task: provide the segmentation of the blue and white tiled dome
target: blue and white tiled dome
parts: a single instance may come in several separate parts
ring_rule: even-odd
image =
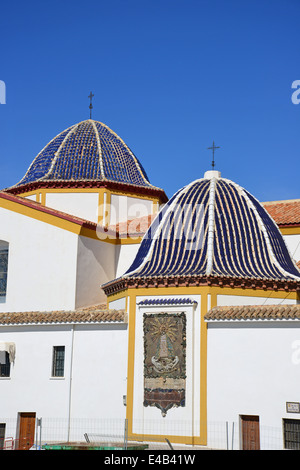
[[[230,180],[221,178],[219,172],[211,171],[206,173],[203,179],[198,179],[177,192],[162,209],[145,235],[132,265],[122,278],[129,280],[161,278],[167,279],[179,277],[192,278],[214,278],[284,281],[295,283],[299,286],[300,278],[299,271],[292,259],[277,225],[259,202],[249,192]]]
[[[150,183],[144,169],[141,164],[123,140],[105,124],[89,119],[74,125],[63,131],[48,143],[35,158],[24,177],[16,186],[23,186],[31,183],[59,181],[63,182],[86,181],[110,181],[145,187],[154,188]]]

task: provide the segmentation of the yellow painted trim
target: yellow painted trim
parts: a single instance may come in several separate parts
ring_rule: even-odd
[[[142,238],[141,236],[135,237],[131,236],[133,237],[123,238],[118,239],[118,244],[124,245],[133,244],[140,244],[142,240]]]
[[[130,437],[132,435],[133,405],[134,379],[134,367],[135,345],[135,341],[136,307],[136,296],[130,296],[129,319],[128,324],[128,357],[127,390],[127,396],[126,417],[128,420],[128,433]]]
[[[300,234],[300,226],[296,226],[298,227],[290,227],[280,228],[280,231],[282,235],[295,235]]]
[[[203,321],[208,309],[208,295],[210,295],[210,308],[217,307],[218,295],[222,295],[258,297],[265,297],[283,299],[300,299],[300,293],[294,292],[277,292],[273,291],[236,288],[227,288],[211,286],[195,287],[197,286],[188,286],[186,287],[154,288],[139,288],[125,289],[118,293],[107,297],[114,299],[126,296],[130,298],[128,346],[127,399],[127,405],[126,416],[128,420],[128,434],[131,439],[155,441],[163,441],[166,437],[172,442],[193,445],[207,445],[207,322]],[[200,436],[158,435],[142,435],[132,432],[133,428],[134,380],[135,356],[136,300],[138,296],[153,296],[156,295],[201,295],[200,344]]]
[[[28,206],[24,204],[0,198],[0,207],[7,210],[20,214],[51,225],[68,231],[73,233],[107,243],[118,245],[119,244],[140,244],[142,237],[121,239],[111,237],[99,238],[98,234],[96,229],[91,229],[53,214],[48,213],[33,207]],[[44,194],[42,194],[42,199],[44,198]]]
[[[43,189],[41,192],[41,199],[40,201],[43,206],[46,206],[46,193]]]
[[[104,198],[104,192],[105,192],[104,188],[100,188],[98,194],[98,213],[97,218],[98,224],[102,224],[103,222],[103,216]]]
[[[106,227],[110,225],[111,217],[111,195],[110,191],[106,191],[106,202],[104,218],[104,226],[106,226]]]
[[[78,188],[39,188],[35,190],[28,192],[18,194],[18,196],[23,197],[27,196],[28,194],[32,194],[37,192],[54,193],[97,193],[101,190],[106,188],[99,187],[101,188],[82,188],[76,187]]]
[[[59,217],[52,214],[46,213],[32,207],[4,199],[0,198],[0,207],[19,214],[32,218],[39,221],[44,222],[57,227],[71,232],[79,235],[82,227],[75,223]]]
[[[200,430],[199,445],[207,445],[207,325],[204,321],[204,316],[207,312],[207,299],[208,295],[204,293],[201,297],[200,337]]]
[[[214,295],[225,295],[257,297],[263,297],[287,299],[297,299],[297,292],[289,292],[289,297],[286,298],[287,292],[283,291],[273,291],[260,289],[235,288],[215,286],[179,286],[177,287],[162,287],[154,288],[156,287],[142,288],[127,288],[128,295],[144,296],[169,295],[199,295],[205,292],[211,294],[212,298],[212,304],[215,302]]]
[[[111,298],[108,299],[108,303],[113,301],[118,300],[122,298],[126,297],[126,305],[127,303],[127,293],[126,295],[125,290],[124,290],[122,291],[121,291],[109,297]]]
[[[150,195],[139,194],[135,192],[131,191],[126,191],[113,189],[113,190],[110,191],[112,195],[119,195],[126,196],[138,199],[142,199],[147,200],[154,202],[159,201],[159,198],[155,196],[154,197],[148,196]]]
[[[229,288],[211,287],[212,291],[217,295],[230,295],[237,296],[262,297],[282,299],[290,299],[297,300],[297,292],[292,292],[278,291],[259,289],[251,289],[233,288]]]
[[[30,196],[34,196],[32,195],[36,196],[37,199],[38,195],[38,192],[36,191],[30,191],[25,193],[19,196],[25,198],[26,198]]]
[[[154,203],[160,203],[160,198],[156,196],[150,197],[152,196],[137,193],[132,191],[112,190],[108,188],[103,187],[95,188],[79,188],[39,188],[35,190],[21,193],[17,195],[21,197],[25,197],[31,195],[42,192],[46,194],[47,193],[99,193],[105,191],[111,195],[120,195],[134,198],[139,199],[151,201]]]

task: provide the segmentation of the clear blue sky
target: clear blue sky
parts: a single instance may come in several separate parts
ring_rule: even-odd
[[[144,166],[151,182],[164,189],[169,197],[182,186],[202,176],[211,166],[211,155],[207,148],[214,142],[222,148],[216,151],[216,168],[226,177],[242,185],[261,201],[299,198],[300,105],[292,104],[292,81],[300,79],[299,58],[300,30],[300,0],[107,0],[73,1],[66,0],[18,1],[1,3],[0,28],[1,53],[0,78],[6,85],[6,104],[0,104],[0,187],[5,188],[19,181],[39,151],[56,135],[70,125],[89,118],[89,92],[94,92],[93,118],[105,123],[122,137]]]

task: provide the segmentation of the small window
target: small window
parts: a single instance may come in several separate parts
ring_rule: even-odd
[[[65,346],[54,346],[53,348],[53,352],[52,373],[52,377],[63,377],[64,375],[64,370],[65,350]]]
[[[4,351],[0,351],[0,377],[10,377],[10,361],[8,352]]]
[[[8,243],[1,240],[0,241],[0,302],[5,302],[7,289],[7,283],[8,263]]]
[[[284,428],[284,448],[286,449],[290,449],[299,450],[300,448],[300,420],[294,419],[285,419],[283,420]]]

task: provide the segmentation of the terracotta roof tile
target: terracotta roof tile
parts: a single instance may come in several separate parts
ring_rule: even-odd
[[[152,222],[156,216],[156,214],[151,214],[146,216],[125,221],[108,227],[108,230],[114,231],[119,234],[120,237],[131,235],[131,236],[136,235],[144,235],[150,226]]]
[[[264,202],[262,204],[268,212],[278,225],[300,225],[300,199],[295,200],[277,201]]]
[[[212,308],[205,316],[205,320],[209,321],[212,320],[275,320],[300,319],[300,304],[295,304],[291,305],[276,305],[230,306],[220,306]]]
[[[6,312],[0,313],[0,325],[32,324],[75,323],[96,323],[119,322],[127,322],[126,317],[126,312],[123,310],[117,310],[107,309],[105,304],[97,305],[69,311],[49,311],[13,312]]]

